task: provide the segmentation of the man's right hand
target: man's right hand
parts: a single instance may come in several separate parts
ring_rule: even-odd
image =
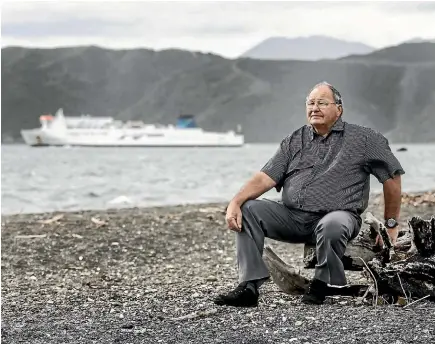
[[[230,202],[227,208],[226,217],[226,221],[229,229],[237,232],[241,232],[242,224],[242,214],[240,206],[236,202],[232,201],[233,202]]]

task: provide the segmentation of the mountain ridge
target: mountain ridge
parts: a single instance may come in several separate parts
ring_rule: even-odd
[[[149,123],[173,124],[179,113],[195,114],[198,125],[207,130],[221,131],[233,129],[241,123],[247,142],[279,142],[284,136],[306,123],[304,101],[309,90],[315,83],[326,80],[335,85],[342,93],[345,106],[344,121],[371,127],[383,133],[393,142],[435,142],[433,130],[435,123],[435,68],[430,56],[424,59],[429,62],[423,64],[410,61],[387,63],[384,56],[381,64],[369,53],[365,58],[313,61],[269,61],[246,58],[226,59],[217,55],[186,51],[176,49],[160,51],[141,49],[113,50],[90,46],[77,48],[45,49],[2,48],[2,138],[20,139],[19,130],[39,127],[38,116],[48,112],[53,113],[62,106],[67,116],[87,113],[97,116],[110,116],[124,120],[142,120]],[[409,55],[408,48],[415,52],[416,46],[389,50],[391,61],[404,60],[394,54]]]
[[[258,43],[240,56],[249,58],[271,60],[295,60],[314,61],[324,59],[334,59],[353,54],[363,54],[370,53],[376,49],[363,43],[350,41],[324,36],[317,35],[315,36],[308,36],[291,38],[287,37],[270,37]]]

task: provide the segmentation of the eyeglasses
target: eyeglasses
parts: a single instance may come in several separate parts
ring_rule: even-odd
[[[313,108],[316,103],[318,107],[318,108],[323,109],[327,108],[330,104],[336,104],[335,102],[331,102],[324,100],[320,100],[316,102],[311,100],[310,100],[306,102],[306,107],[309,108]]]

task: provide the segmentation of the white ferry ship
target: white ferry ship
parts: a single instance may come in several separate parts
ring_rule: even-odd
[[[75,116],[64,116],[63,110],[59,109],[54,116],[50,115],[44,115],[40,117],[41,128],[21,130],[21,134],[26,144],[33,146],[91,146],[106,147],[113,146],[140,147],[236,147],[244,145],[244,137],[240,132],[240,125],[237,131],[230,131],[223,133],[206,131],[196,126],[193,115],[179,115],[176,126],[172,125],[167,126],[148,124],[138,121],[123,122],[110,117],[94,117],[87,115]]]

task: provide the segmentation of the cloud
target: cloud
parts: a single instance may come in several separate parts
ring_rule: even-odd
[[[129,30],[130,24],[112,22],[107,20],[94,19],[78,19],[60,20],[54,20],[49,22],[45,22],[11,23],[2,27],[2,36],[21,37],[27,38],[56,36],[60,37],[71,36],[91,36],[103,34],[112,36],[123,35],[124,30]]]
[[[15,45],[46,47],[94,44],[114,48],[129,48],[142,47],[155,49],[176,48],[217,53],[227,57],[236,57],[264,39],[273,36],[293,37],[315,35],[325,35],[345,40],[358,41],[376,47],[380,47],[396,44],[416,37],[435,38],[435,26],[430,25],[435,9],[435,3],[409,2],[220,2],[119,2],[112,1],[98,2],[52,2],[30,2],[4,3],[2,10],[2,46]]]
[[[432,12],[432,14],[435,14],[435,2],[425,2],[409,1],[405,2],[383,2],[377,3],[381,10],[398,13],[407,13],[414,12],[418,13],[427,12]]]

